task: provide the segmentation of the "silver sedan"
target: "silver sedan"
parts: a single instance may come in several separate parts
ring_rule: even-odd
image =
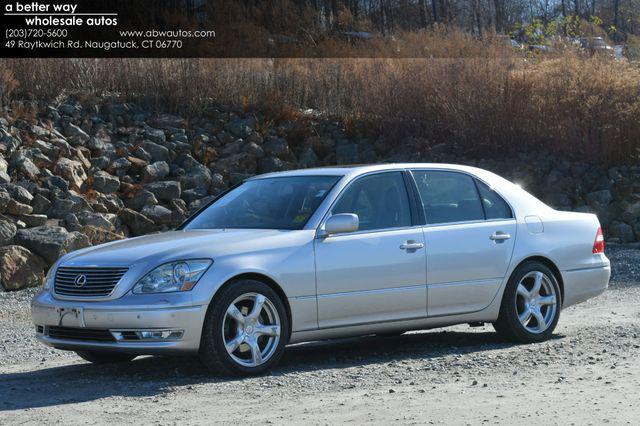
[[[608,285],[610,268],[598,219],[594,214],[555,211],[516,185],[488,171],[470,167],[440,164],[396,164],[386,165],[299,170],[257,176],[224,193],[194,215],[176,231],[113,242],[76,251],[61,258],[49,271],[44,289],[33,299],[32,314],[38,339],[49,346],[77,352],[82,358],[96,363],[126,361],[143,354],[198,354],[204,364],[219,374],[256,375],[275,365],[289,343],[370,334],[398,334],[408,331],[466,323],[473,325],[491,322],[503,338],[518,342],[539,342],[552,335],[562,309],[602,293]]]

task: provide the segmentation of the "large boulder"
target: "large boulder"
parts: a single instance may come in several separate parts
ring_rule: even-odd
[[[119,158],[111,163],[109,169],[114,173],[119,176],[124,176],[127,172],[132,166],[132,163],[126,158]]]
[[[617,221],[613,221],[608,227],[610,235],[618,239],[622,242],[631,242],[635,240],[635,235],[632,226],[629,225],[623,222]]]
[[[585,198],[589,205],[595,208],[606,206],[612,202],[613,198],[611,191],[607,189],[603,189],[586,194]]]
[[[65,192],[69,191],[69,184],[66,180],[59,176],[54,175],[50,177],[43,181],[43,186],[48,189],[52,190],[56,189]]]
[[[0,152],[4,151],[7,156],[8,156],[21,145],[21,140],[7,133],[0,127]],[[2,171],[2,167],[0,164],[0,173],[7,173],[6,167]]]
[[[65,198],[55,197],[51,206],[48,212],[48,216],[59,219],[64,219],[67,214],[73,212],[88,211],[92,211],[92,207],[86,199],[85,197],[72,191],[68,191],[66,194],[59,194]]]
[[[259,160],[258,165],[258,173],[268,173],[280,171],[284,170],[286,168],[286,164],[280,159],[276,157],[266,157]]]
[[[48,219],[46,215],[40,214],[25,214],[23,215],[16,216],[17,219],[22,222],[28,227],[32,227],[43,226],[46,224]]]
[[[120,180],[115,176],[103,171],[99,171],[94,174],[93,179],[93,188],[98,191],[105,194],[110,194],[115,192],[119,189],[120,185]]]
[[[72,188],[79,189],[87,178],[85,171],[81,162],[69,159],[64,157],[59,159],[54,168],[54,173],[58,174],[66,180],[70,182]]]
[[[149,191],[143,189],[135,193],[131,198],[125,199],[124,204],[129,208],[138,211],[142,210],[145,206],[152,206],[158,204],[158,201],[153,193]]]
[[[118,215],[122,221],[129,229],[134,236],[147,234],[158,230],[154,222],[142,214],[128,208],[123,208],[118,214]]]
[[[166,137],[164,131],[160,129],[156,129],[149,126],[145,126],[144,131],[146,138],[156,143],[163,144],[166,142]]]
[[[64,129],[68,142],[74,145],[84,145],[88,140],[89,142],[90,136],[86,132],[79,127],[69,122]]]
[[[11,199],[11,197],[9,193],[2,189],[0,189],[0,213],[3,212]]]
[[[82,233],[86,235],[92,245],[96,245],[123,239],[124,237],[123,235],[100,228],[89,225],[81,227]]]
[[[198,210],[204,207],[217,198],[215,195],[211,195],[205,197],[194,200],[190,203],[189,202],[188,209],[189,213],[193,213]]]
[[[39,168],[34,164],[32,160],[25,155],[19,155],[17,159],[14,162],[14,166],[17,171],[22,175],[27,177],[32,180],[37,179],[40,174]]]
[[[6,173],[8,170],[8,164],[6,160],[2,157],[0,157],[0,173]]]
[[[175,181],[162,181],[160,182],[156,182],[145,185],[144,188],[154,194],[155,197],[159,200],[166,201],[170,201],[174,199],[179,199],[181,195],[181,187],[179,182]]]
[[[18,290],[23,288],[37,286],[41,284],[44,278],[45,262],[38,256],[23,247],[15,245],[0,247],[0,285],[5,291]]]
[[[170,159],[170,154],[169,149],[165,147],[156,143],[147,141],[143,143],[142,147],[142,151],[137,151],[136,153],[138,157],[149,162],[149,158],[141,154],[147,154],[151,156],[151,161],[155,162],[160,161],[164,161],[168,162]]]
[[[107,211],[111,213],[117,213],[120,209],[124,207],[123,201],[115,194],[106,194],[108,195],[103,194],[98,197],[97,201],[106,207]]]
[[[11,244],[15,235],[17,231],[17,227],[12,221],[5,217],[0,216],[0,246]]]
[[[201,188],[194,188],[192,189],[188,189],[182,192],[182,199],[188,204],[189,204],[196,200],[207,196],[209,192],[205,189]]]
[[[257,164],[256,157],[247,153],[240,153],[223,159],[211,164],[211,170],[214,174],[217,173],[227,177],[232,172],[244,172],[254,174],[257,169]]]
[[[65,228],[58,226],[43,226],[20,230],[16,234],[15,239],[15,243],[23,246],[45,259],[49,264],[53,264],[57,259],[66,254],[75,250],[86,247],[90,245],[88,238],[79,232],[68,232]]]
[[[170,171],[169,165],[164,161],[159,161],[144,167],[143,172],[143,180],[146,182],[153,182],[164,178],[169,175]]]
[[[289,147],[285,139],[273,136],[268,136],[263,145],[264,152],[269,155],[275,156],[279,158],[285,158],[289,156],[290,152]]]
[[[68,213],[78,211],[75,204],[72,200],[64,198],[55,198],[50,206],[48,210],[48,216],[54,218],[63,219]]]
[[[11,198],[5,208],[5,212],[12,215],[19,215],[28,214],[32,213],[33,209],[30,205],[21,203]]]
[[[640,219],[640,201],[636,201],[635,203],[630,204],[626,204],[624,210],[621,215],[621,219],[627,222],[632,223],[639,219]]]
[[[141,213],[150,219],[157,224],[161,225],[166,224],[172,224],[172,214],[171,210],[159,205],[154,206],[147,206],[142,209]]]
[[[263,148],[254,142],[248,142],[242,147],[242,151],[257,158],[261,158],[265,156],[265,154]]]
[[[109,213],[98,213],[86,211],[79,211],[75,215],[81,225],[86,226],[90,226],[103,229],[110,231],[114,231],[116,229],[117,221],[117,215]]]
[[[354,144],[346,144],[344,145],[337,146],[335,150],[336,154],[336,158],[337,164],[355,164],[359,162],[359,158],[358,145]]]
[[[303,151],[299,158],[299,163],[302,168],[308,168],[314,166],[318,160],[318,158],[311,146]]]
[[[34,198],[32,203],[33,213],[38,214],[46,214],[48,210],[49,210],[51,206],[51,202],[45,197],[37,193]]]
[[[13,184],[5,184],[3,187],[4,190],[10,194],[11,198],[21,203],[26,204],[30,204],[33,199],[33,195],[25,188],[19,185]]]

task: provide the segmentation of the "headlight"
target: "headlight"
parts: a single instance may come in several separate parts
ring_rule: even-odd
[[[164,264],[156,268],[139,280],[133,288],[133,293],[138,294],[170,292],[187,291],[193,288],[212,263],[210,259],[192,260],[178,261]]]
[[[55,275],[54,273],[55,267],[57,265],[53,265],[48,271],[45,277],[43,286],[43,290],[47,291],[51,289],[53,286],[54,279]]]

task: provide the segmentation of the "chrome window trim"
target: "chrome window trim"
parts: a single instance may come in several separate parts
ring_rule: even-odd
[[[515,218],[501,218],[499,219],[476,220],[468,221],[448,222],[444,223],[430,224],[421,225],[422,227],[427,228],[431,228],[447,226],[465,225],[472,224],[494,223],[495,222],[515,222]]]
[[[325,238],[328,236],[323,234],[324,230],[324,224],[331,214],[331,210],[344,192],[348,188],[359,179],[374,174],[393,172],[408,172],[417,190],[418,187],[412,171],[441,171],[459,173],[466,175],[481,182],[497,194],[504,200],[511,210],[513,218],[506,218],[488,219],[468,221],[448,222],[433,224],[427,223],[425,214],[425,223],[403,227],[388,228],[375,230],[358,231],[350,233],[331,235],[332,238],[349,235],[361,235],[369,233],[376,233],[406,229],[412,229],[436,227],[455,225],[463,225],[479,223],[489,223],[507,221],[517,222],[516,212],[511,203],[496,189],[485,180],[470,172],[452,168],[434,168],[430,167],[422,168],[396,168],[385,170],[377,170],[371,171],[357,175],[344,184],[342,188],[338,190],[332,200],[328,195],[322,203],[329,203],[315,229],[316,233],[316,238]],[[420,203],[418,207],[423,208],[422,204],[422,199],[415,200]],[[318,214],[322,211],[322,204],[315,213]],[[338,189],[339,180],[334,186],[333,190]],[[314,218],[310,218],[307,224],[308,226]],[[349,175],[343,175],[343,179]],[[409,190],[404,183],[407,191]]]
[[[387,232],[391,232],[405,230],[410,230],[414,229],[417,230],[422,229],[425,225],[413,225],[411,226],[401,227],[387,228],[376,230],[366,230],[329,235],[323,234],[324,230],[319,229],[316,234],[316,239],[323,239],[329,237],[333,239],[335,238],[355,235],[378,234]]]

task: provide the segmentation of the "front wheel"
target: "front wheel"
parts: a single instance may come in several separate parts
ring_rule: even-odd
[[[545,264],[535,261],[531,261],[520,265],[513,273],[508,282],[503,296],[502,303],[498,320],[493,325],[497,332],[502,336],[511,341],[526,343],[540,342],[549,338],[553,332],[558,322],[561,308],[561,294],[558,282],[553,272]]]
[[[204,324],[199,354],[201,361],[210,369],[218,373],[229,375],[256,375],[266,371],[276,364],[283,354],[288,337],[289,327],[285,306],[277,293],[264,283],[254,280],[241,280],[232,283],[221,291],[210,306]]]

